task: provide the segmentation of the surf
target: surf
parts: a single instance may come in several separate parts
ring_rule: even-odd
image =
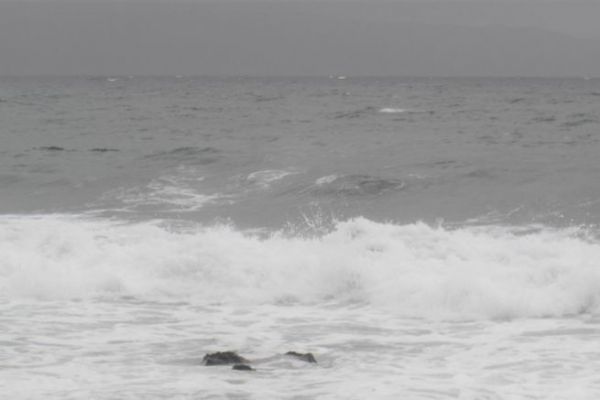
[[[244,231],[229,225],[204,226],[199,224],[176,227],[163,219],[138,223],[64,215],[39,215],[35,216],[1,216],[0,224],[0,289],[4,300],[31,299],[38,301],[107,298],[130,296],[143,299],[161,299],[189,301],[199,304],[338,304],[368,305],[406,316],[424,318],[472,318],[495,319],[529,317],[560,317],[583,314],[597,314],[600,310],[600,274],[596,260],[600,259],[600,243],[581,228],[470,226],[454,228],[417,223],[401,225],[356,218],[338,222],[321,234]]]

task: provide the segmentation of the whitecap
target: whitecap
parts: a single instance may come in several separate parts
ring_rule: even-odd
[[[273,183],[279,181],[284,178],[290,175],[297,174],[298,172],[290,170],[279,170],[271,169],[269,170],[262,170],[253,172],[247,175],[246,182],[265,188],[269,187]]]
[[[334,182],[339,176],[335,174],[331,174],[333,175],[322,176],[324,177],[318,178],[315,182],[315,184],[320,186]]]
[[[404,113],[408,111],[408,110],[400,108],[382,108],[378,111],[381,113],[387,113],[391,114]]]
[[[275,233],[266,236],[245,232],[226,226],[199,226],[181,231],[155,223],[125,224],[119,221],[89,220],[63,216],[13,217],[2,216],[0,220],[0,291],[5,298],[23,297],[45,299],[125,295],[149,298],[191,299],[198,304],[278,304],[284,298],[303,304],[318,304],[324,301],[365,304],[406,316],[423,318],[496,319],[527,317],[561,317],[586,313],[600,313],[600,273],[595,262],[600,256],[600,244],[574,228],[560,230],[540,227],[517,229],[495,226],[449,229],[419,223],[404,225],[378,223],[361,218],[340,222],[328,233],[311,237]]]

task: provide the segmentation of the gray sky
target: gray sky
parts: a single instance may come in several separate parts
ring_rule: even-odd
[[[83,0],[75,1],[53,0],[0,0],[0,75],[314,75],[525,76],[600,76],[600,1],[504,0],[422,0],[418,1],[342,0],[240,0],[159,2],[138,0]]]

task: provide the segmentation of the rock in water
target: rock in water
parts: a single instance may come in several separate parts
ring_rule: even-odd
[[[206,354],[203,359],[204,365],[209,366],[221,365],[242,364],[250,362],[236,353],[234,352],[228,351],[226,352],[219,352],[210,354]]]
[[[284,355],[288,356],[293,357],[300,360],[311,363],[317,363],[316,359],[315,358],[312,353],[300,353],[293,351],[289,351]]]
[[[254,371],[254,369],[248,365],[244,364],[235,364],[232,368],[233,370],[244,371]]]

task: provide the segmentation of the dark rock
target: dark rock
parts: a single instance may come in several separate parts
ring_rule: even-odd
[[[254,369],[248,365],[244,364],[235,364],[232,368],[233,370],[244,371],[254,371]]]
[[[203,359],[203,364],[207,366],[223,365],[240,364],[244,364],[250,362],[236,353],[234,352],[228,351],[226,352],[219,352],[210,354],[206,354]]]
[[[110,152],[116,152],[120,151],[118,149],[110,148],[93,148],[88,151],[101,153]]]
[[[293,351],[289,351],[284,355],[288,356],[296,358],[296,359],[304,361],[310,363],[318,363],[312,353],[300,353]]]

